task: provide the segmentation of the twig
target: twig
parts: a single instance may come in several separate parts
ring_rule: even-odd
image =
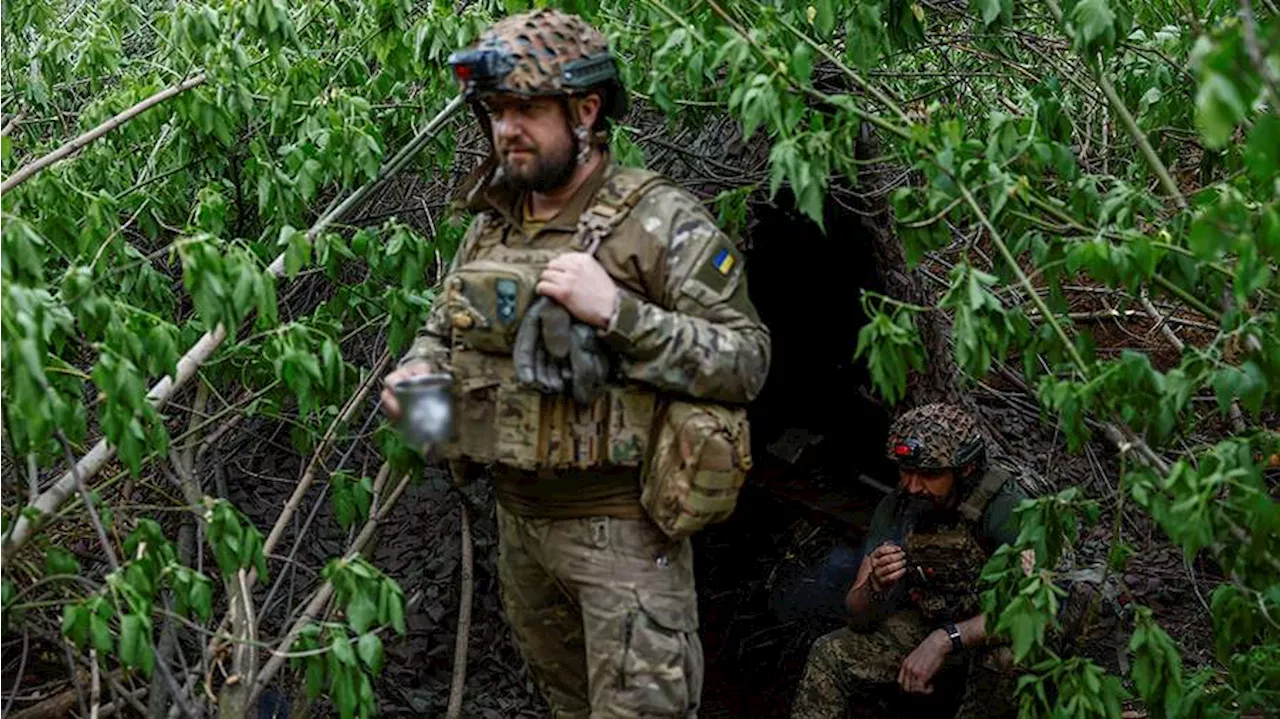
[[[35,510],[36,516],[42,519],[53,513],[79,485],[84,483],[103,468],[115,453],[115,448],[110,446],[104,437],[78,462],[71,458],[72,468],[25,509],[15,522],[12,534],[3,542],[3,553],[9,554],[21,548],[33,533],[36,527],[28,518],[28,510]],[[185,382],[189,380],[199,366],[211,356],[226,336],[226,329],[220,323],[215,330],[205,334],[197,343],[178,363],[176,379],[166,376],[151,389],[146,397],[155,408],[162,407]]]
[[[60,642],[63,648],[65,657],[68,665],[69,675],[72,681],[76,700],[81,716],[87,716],[87,705],[81,682],[75,680],[78,675],[74,658],[71,651],[71,643],[63,638]]]
[[[463,696],[465,688],[468,644],[471,620],[473,585],[473,558],[469,508],[465,497],[460,494],[461,582],[459,611],[455,641],[455,653],[450,694],[445,719],[457,719],[461,714]]]
[[[9,699],[5,703],[3,713],[4,716],[10,716],[10,712],[14,701],[19,693],[28,657],[29,645],[29,632],[24,628],[22,642],[22,652],[19,664]],[[463,510],[465,513],[465,505]]]
[[[309,488],[315,479],[316,472],[336,438],[338,428],[347,421],[361,405],[375,384],[381,377],[382,371],[390,360],[390,352],[384,352],[369,374],[343,409],[330,425],[303,472],[294,491],[282,510],[264,543],[264,554],[272,553]]]
[[[99,713],[101,694],[99,667],[96,649],[90,649],[89,655],[90,659],[91,683],[91,698],[90,719],[97,719]]]
[[[159,92],[145,99],[42,157],[18,169],[0,184],[0,194],[10,190],[51,165],[77,152],[84,147],[131,120],[157,104],[184,92],[205,82],[206,77],[203,73]]]
[[[101,544],[105,556],[112,570],[117,570],[120,566],[104,526],[83,478],[80,473],[71,449],[70,443],[61,427],[55,427],[55,433],[72,468],[71,470],[77,490],[81,497],[88,515]]]
[[[1,549],[5,555],[21,549],[36,527],[27,516],[33,509],[36,517],[42,519],[56,510],[76,487],[76,470],[86,481],[103,468],[115,452],[104,437],[52,487],[24,509],[14,523],[12,533],[4,539]],[[384,166],[377,177],[357,190],[345,201],[320,218],[308,232],[308,237],[313,239],[401,168],[443,127],[446,120],[463,105],[460,94],[452,100],[414,139]],[[227,336],[226,328],[221,324],[208,332],[178,361],[177,378],[165,377],[150,390],[146,399],[159,409],[195,373],[196,369],[212,355]],[[269,267],[267,272],[277,278],[284,276],[284,256],[282,252]]]
[[[11,131],[21,120],[25,114],[25,110],[21,110],[9,119],[0,130],[0,137],[8,136]],[[6,714],[8,713],[6,709]]]
[[[1157,323],[1155,328],[1159,329],[1167,341],[1181,354],[1185,348],[1185,344],[1177,335],[1169,325],[1166,317],[1162,315],[1150,300],[1148,295],[1144,289],[1139,297],[1139,301],[1146,313]]]
[[[292,566],[306,534],[319,512],[329,487],[326,483],[301,528],[297,530],[291,550],[285,561]],[[282,585],[286,572],[282,571],[277,577],[266,597],[262,600],[263,614],[269,614],[272,604],[272,600]],[[340,472],[359,443],[358,438],[343,456],[334,470],[330,474]],[[381,376],[382,367],[389,359],[389,354],[384,354],[382,359],[370,375],[370,380]],[[379,415],[376,406],[361,428],[360,435],[364,435],[372,421]],[[354,399],[353,408],[362,404],[367,391]],[[323,454],[318,454],[313,457],[318,461],[323,461]],[[385,476],[379,476],[379,484],[385,480]],[[294,576],[294,572],[289,572],[290,578]],[[385,468],[384,474],[389,472],[389,468]],[[269,552],[266,556],[273,556]]]
[[[335,592],[332,583],[326,581],[316,592],[301,614],[281,641],[272,655],[258,675],[249,696],[249,705],[255,701],[262,690],[284,664],[288,657],[288,651],[307,622],[316,617]],[[369,541],[373,536],[379,523],[387,517],[409,482],[410,476],[407,472],[400,479],[376,514],[370,518],[343,558],[352,559],[362,554]]]
[[[1267,94],[1274,113],[1280,116],[1280,91],[1276,88],[1280,81],[1271,65],[1267,61],[1262,51],[1257,35],[1257,24],[1251,0],[1241,0],[1242,29],[1245,47],[1252,63],[1263,80],[1263,85]]]
[[[27,455],[28,485],[28,502],[34,501],[40,495],[39,484],[39,474],[38,461],[34,452]]]
[[[1181,210],[1187,209],[1188,203],[1161,159],[1155,151],[1146,135],[1138,126],[1134,117],[1116,91],[1113,85],[1100,65],[1091,59],[1087,59],[1086,63],[1112,109],[1126,130],[1137,144],[1141,153],[1149,167],[1156,176],[1162,188]],[[1063,21],[1063,14],[1056,0],[1048,0],[1047,4],[1057,23],[1061,25]]]

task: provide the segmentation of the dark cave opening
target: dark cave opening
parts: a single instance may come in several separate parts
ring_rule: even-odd
[[[856,571],[857,551],[870,514],[883,494],[857,478],[862,474],[888,486],[896,479],[882,452],[889,419],[883,407],[870,397],[866,363],[853,360],[859,331],[867,320],[859,301],[863,288],[880,288],[869,243],[873,240],[855,213],[829,205],[825,234],[781,193],[774,205],[756,205],[751,247],[745,252],[751,297],[772,335],[773,354],[769,379],[751,410],[754,466],[732,518],[695,535],[702,640],[707,661],[702,716],[786,716],[812,640],[841,624],[843,589]]]

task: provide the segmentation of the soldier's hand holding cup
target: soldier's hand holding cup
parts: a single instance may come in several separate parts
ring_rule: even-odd
[[[885,592],[893,588],[902,578],[906,572],[906,555],[902,547],[894,543],[886,541],[872,551],[870,555],[871,570],[869,579],[872,590],[878,593]]]
[[[393,421],[398,421],[402,414],[402,409],[393,389],[398,382],[411,377],[428,374],[433,371],[433,367],[425,361],[418,360],[408,362],[387,375],[383,381],[383,388],[381,394],[382,408],[387,417]]]

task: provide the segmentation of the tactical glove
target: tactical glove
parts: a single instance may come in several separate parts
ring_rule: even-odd
[[[513,361],[515,365],[517,380],[521,385],[533,387],[544,393],[558,393],[564,390],[564,381],[569,369],[566,362],[550,354],[547,350],[543,335],[542,315],[558,306],[547,297],[539,297],[531,305],[522,318],[513,349]],[[565,341],[558,343],[561,347],[567,345]],[[558,319],[552,319],[552,327]]]
[[[607,357],[598,342],[593,328],[572,318],[564,307],[544,296],[539,298],[530,306],[521,322],[513,350],[517,379],[522,385],[531,386],[545,393],[561,393],[569,386],[576,401],[586,405],[597,397],[607,378],[609,369]]]
[[[571,328],[571,342],[569,354],[569,362],[572,372],[572,389],[575,400],[584,405],[593,402],[604,388],[609,372],[608,357],[599,343],[594,328],[584,323],[574,322]]]

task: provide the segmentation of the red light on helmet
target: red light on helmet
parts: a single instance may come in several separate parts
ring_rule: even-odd
[[[908,445],[903,443],[899,443],[894,448],[895,455],[902,457],[910,455],[913,449]]]
[[[468,65],[462,64],[454,65],[454,75],[461,85],[465,86],[470,82],[472,75],[472,68]]]

